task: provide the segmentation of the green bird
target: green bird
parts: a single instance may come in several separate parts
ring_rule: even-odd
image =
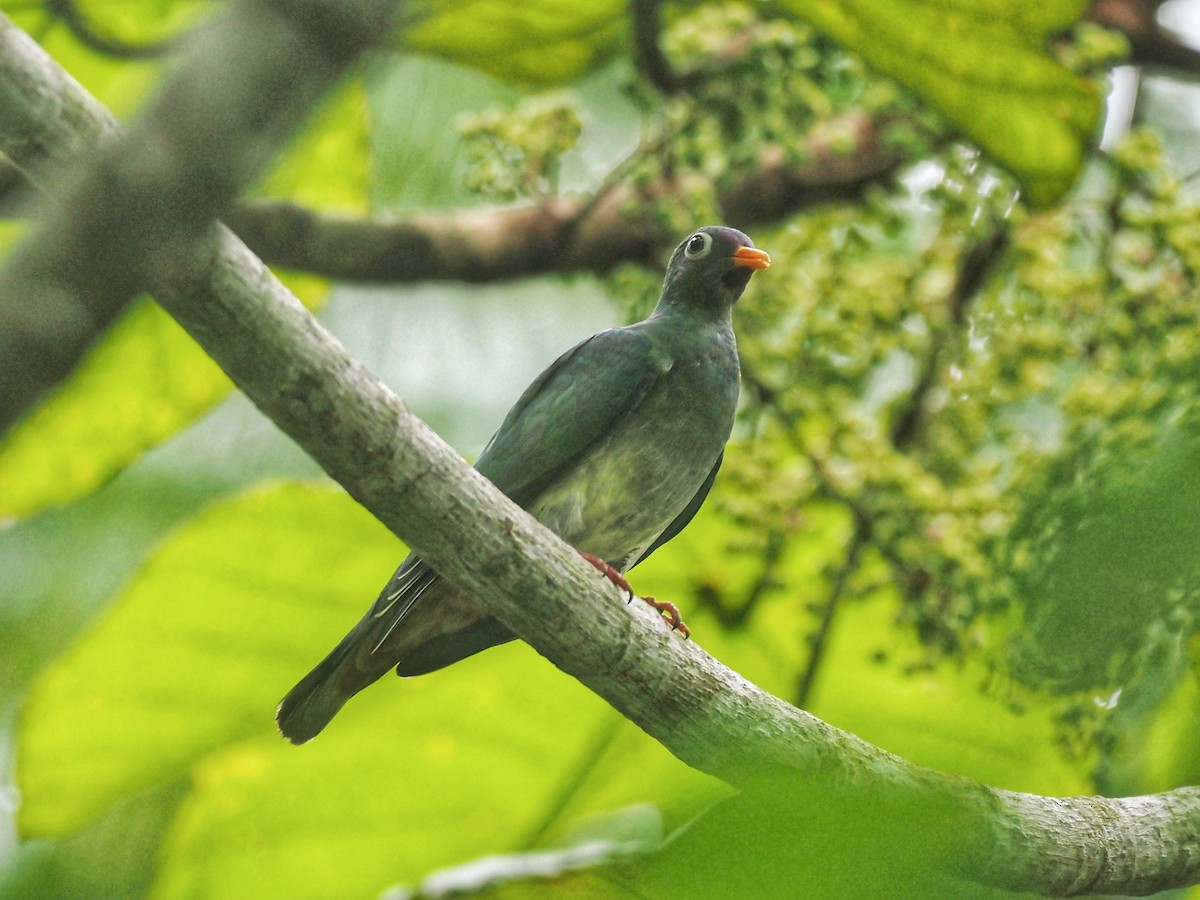
[[[502,491],[574,547],[614,582],[628,590],[623,574],[679,533],[699,510],[716,477],[733,423],[738,394],[739,364],[731,312],[755,271],[770,266],[769,256],[737,229],[709,226],[692,233],[673,251],[658,304],[646,321],[597,333],[560,356],[526,389],[479,457],[475,467]],[[305,743],[321,731],[348,699],[392,669],[406,677],[433,671],[516,637],[480,603],[444,580],[422,558],[410,552],[360,622],[281,702],[276,713],[279,729],[292,743]],[[672,627],[683,627],[674,606],[651,602],[670,616]]]

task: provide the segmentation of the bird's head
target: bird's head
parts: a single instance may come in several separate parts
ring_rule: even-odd
[[[696,230],[681,242],[674,252],[668,265],[660,305],[674,305],[699,306],[716,310],[726,310],[739,299],[754,272],[771,266],[768,253],[755,248],[750,238],[738,230],[720,226],[707,226]]]

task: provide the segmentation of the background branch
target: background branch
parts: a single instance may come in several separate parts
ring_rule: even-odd
[[[397,283],[444,279],[483,283],[547,274],[580,271],[604,272],[623,262],[653,264],[678,238],[655,212],[673,197],[687,193],[686,182],[662,180],[636,189],[623,185],[603,192],[599,199],[554,197],[533,205],[501,210],[470,210],[396,218],[346,218],[322,213],[289,203],[257,201],[240,204],[225,217],[226,223],[267,263],[344,280]],[[852,137],[853,151],[840,152],[819,134],[808,139],[806,164],[788,164],[780,150],[765,151],[757,168],[717,195],[725,223],[745,230],[774,223],[795,212],[822,203],[856,199],[870,185],[893,177],[905,160],[899,151],[885,146],[882,135],[885,125],[855,112],[836,123],[836,130]]]

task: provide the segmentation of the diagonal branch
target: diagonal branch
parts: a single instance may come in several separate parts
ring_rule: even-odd
[[[567,546],[515,505],[463,461],[317,323],[229,231],[219,226],[188,251],[147,273],[155,295],[263,411],[385,524],[564,671],[587,685],[688,764],[739,786],[783,792],[816,781],[860,797],[879,795],[938,809],[944,816],[928,852],[942,864],[983,883],[1050,894],[1143,893],[1200,881],[1200,788],[1127,799],[1040,797],[997,790],[910,764],[769,695],[692,644],[676,639],[647,607],[622,603]],[[0,118],[0,147],[22,166],[21,147],[7,144]],[[104,263],[91,259],[94,275]]]

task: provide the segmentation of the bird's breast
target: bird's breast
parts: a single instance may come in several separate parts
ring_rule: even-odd
[[[619,566],[632,563],[679,515],[706,480],[731,432],[737,396],[737,364],[734,350],[731,373],[727,352],[682,362],[678,361],[636,409],[629,410],[605,439],[597,444],[575,467],[547,489],[529,509],[541,521],[574,546]]]

